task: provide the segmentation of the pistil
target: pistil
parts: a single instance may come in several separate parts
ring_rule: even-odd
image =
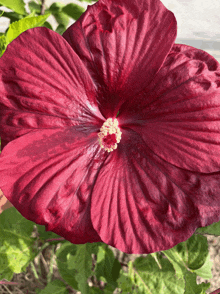
[[[117,148],[117,145],[120,141],[122,132],[121,132],[119,127],[118,126],[118,121],[115,117],[114,121],[112,118],[108,118],[104,123],[101,128],[99,133],[98,134],[98,140],[101,147],[102,149],[103,147],[105,151],[110,152],[111,152]]]

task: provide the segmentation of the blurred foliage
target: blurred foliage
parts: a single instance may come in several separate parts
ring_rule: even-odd
[[[54,29],[57,33],[62,35],[66,29],[67,29],[71,19],[75,21],[80,17],[85,10],[82,6],[72,3],[66,4],[59,2],[54,2],[48,7],[45,2],[44,9],[44,13],[42,16],[41,11],[42,5],[40,1],[35,1],[33,0],[28,2],[28,6],[30,13],[26,9],[25,4],[23,0],[0,0],[0,6],[4,6],[12,10],[11,12],[7,12],[2,9],[0,11],[1,17],[9,18],[9,26],[4,33],[0,33],[0,56],[2,56],[6,49],[8,44],[13,41],[16,37],[26,30],[32,28],[41,26],[46,27],[53,30],[51,23],[46,20],[50,15],[53,16],[57,23],[57,27]],[[83,2],[94,3],[99,0],[90,1],[92,0],[79,0],[79,2]]]

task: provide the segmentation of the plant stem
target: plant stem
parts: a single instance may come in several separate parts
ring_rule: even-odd
[[[54,254],[55,256],[55,245],[52,245],[51,252],[50,260],[49,271],[47,275],[47,283],[50,283],[52,278],[53,272]]]
[[[45,0],[41,0],[41,9],[40,14],[43,15],[45,11]]]
[[[36,270],[34,265],[32,261],[30,262],[31,268],[35,277],[35,279],[39,280],[39,277]]]

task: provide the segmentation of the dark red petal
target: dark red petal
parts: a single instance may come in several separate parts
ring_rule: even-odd
[[[118,145],[118,149],[111,153],[100,171],[95,184],[92,196],[91,209],[91,218],[93,226],[104,242],[124,252],[131,254],[136,254],[151,253],[157,251],[166,250],[188,239],[195,231],[197,227],[209,225],[213,222],[219,221],[220,217],[220,203],[219,199],[220,191],[220,173],[209,175],[204,175],[183,170],[172,165],[161,159],[153,153],[151,151],[137,134],[123,130],[121,142]]]
[[[206,173],[220,171],[220,65],[214,58],[204,51],[185,45],[175,45],[158,73],[149,87],[144,90],[136,100],[136,106],[132,104],[126,105],[124,111],[127,114],[122,115],[121,124],[127,124],[134,130],[140,134],[149,148],[156,154],[168,162],[184,169]],[[125,119],[123,122],[123,117],[130,117],[130,121]]]
[[[99,242],[101,240],[94,229],[91,222],[90,215],[90,200],[93,184],[103,160],[96,134],[92,134],[88,136],[82,132],[77,131],[75,127],[69,127],[69,128],[49,130],[38,130],[29,133],[8,143],[0,155],[0,188],[6,197],[24,217],[41,225],[45,225],[47,230],[53,231],[73,243]]]
[[[0,60],[0,135],[4,140],[9,141],[38,128],[57,128],[67,126],[82,124],[91,126],[96,124],[96,116],[101,117],[97,104],[96,97],[96,89],[88,71],[83,63],[65,39],[55,32],[43,27],[28,30],[22,34],[8,45],[6,51]]]
[[[175,17],[173,13],[165,8],[163,4],[158,0],[99,0],[96,4],[89,6],[87,10],[63,35],[83,61],[95,81],[99,87],[99,96],[100,108],[103,114],[106,118],[116,116],[120,105],[135,97],[138,92],[150,82],[159,69],[170,50],[175,40],[176,36],[177,26]]]

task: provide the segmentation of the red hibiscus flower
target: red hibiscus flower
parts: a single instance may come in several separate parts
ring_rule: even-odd
[[[175,44],[177,25],[173,13],[166,9],[159,0],[101,0],[89,8],[62,36],[46,28],[35,28],[26,31],[10,44],[0,61],[0,134],[4,148],[0,156],[0,187],[7,198],[24,217],[42,225],[73,243],[104,242],[127,253],[148,253],[168,249],[190,237],[198,227],[207,225],[220,220],[220,66],[214,58],[205,52],[186,45]]]

